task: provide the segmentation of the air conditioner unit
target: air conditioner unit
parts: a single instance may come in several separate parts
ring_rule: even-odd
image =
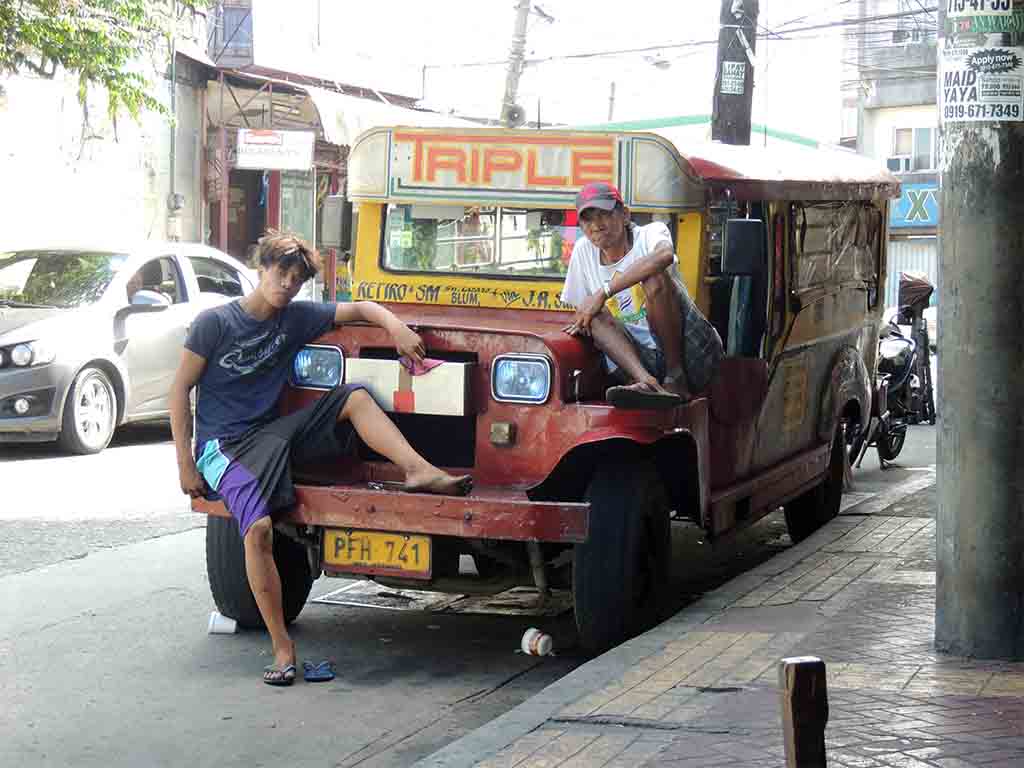
[[[901,173],[910,172],[912,169],[912,158],[909,156],[895,156],[887,158],[886,163],[888,170],[895,173]]]

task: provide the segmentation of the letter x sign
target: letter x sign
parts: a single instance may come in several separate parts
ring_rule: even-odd
[[[913,224],[920,223],[924,224],[931,223],[931,216],[927,207],[927,204],[930,200],[932,204],[937,206],[937,202],[934,189],[922,189],[914,190],[907,190],[907,199],[910,205],[909,210],[905,217],[906,224]]]

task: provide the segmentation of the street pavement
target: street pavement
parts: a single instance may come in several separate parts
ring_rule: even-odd
[[[814,655],[827,664],[829,715],[826,737],[829,765],[863,768],[927,768],[1006,767],[1024,765],[1024,663],[993,662],[942,655],[933,648],[935,585],[935,469],[925,469],[869,498],[848,500],[841,515],[808,539],[711,592],[658,627],[579,668],[511,712],[417,764],[417,768],[639,768],[648,766],[758,768],[785,767],[777,666],[782,658]]]
[[[67,457],[50,447],[0,448],[0,484],[4,489],[0,529],[0,765],[64,766],[211,765],[409,766],[525,703],[570,672],[589,669],[588,658],[576,650],[571,613],[550,617],[365,608],[309,602],[293,629],[302,659],[335,659],[340,675],[333,683],[273,689],[259,682],[259,671],[270,660],[265,635],[249,631],[227,636],[205,634],[211,603],[205,569],[203,518],[190,512],[176,484],[173,451],[166,426],[123,429],[114,446],[94,457]],[[674,525],[675,556],[688,567],[676,569],[677,608],[684,608],[735,576],[770,563],[793,548],[776,513],[728,542],[712,546],[695,526]],[[517,652],[519,638],[529,625],[554,635],[558,655],[539,659]],[[868,457],[852,499],[865,499],[892,478],[916,475],[907,468],[880,473]],[[934,430],[921,427],[908,440],[906,462],[934,463]],[[314,585],[313,599],[355,582],[323,578]]]

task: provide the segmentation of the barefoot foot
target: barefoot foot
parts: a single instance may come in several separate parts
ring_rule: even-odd
[[[434,467],[429,467],[408,474],[403,487],[406,492],[421,493],[429,493],[443,495],[463,496],[468,495],[472,488],[473,483],[471,475],[453,476]]]

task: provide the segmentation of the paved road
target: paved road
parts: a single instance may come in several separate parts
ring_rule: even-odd
[[[268,660],[265,636],[255,633],[211,637],[204,632],[211,604],[205,570],[202,519],[188,512],[176,485],[173,450],[166,426],[126,429],[110,449],[94,457],[66,457],[49,448],[0,448],[0,660],[0,765],[272,765],[405,766],[501,714],[585,661],[575,650],[571,615],[552,618],[397,611],[309,603],[294,629],[302,657],[336,659],[342,675],[333,683],[274,690],[259,683],[258,672]],[[673,530],[679,568],[675,577],[678,606],[790,546],[780,515],[770,515],[743,535],[712,547],[696,528],[680,525]],[[873,453],[855,475],[857,492],[867,493],[934,461],[934,429],[913,428],[899,469],[879,472]],[[540,660],[515,652],[524,628],[536,624],[553,634],[560,655]],[[314,587],[314,598],[350,583],[339,580],[320,580]]]

